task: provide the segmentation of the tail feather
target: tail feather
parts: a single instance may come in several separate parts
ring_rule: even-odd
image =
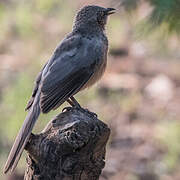
[[[38,97],[36,96],[35,100],[27,115],[22,127],[21,128],[16,138],[12,148],[9,154],[8,158],[4,167],[4,173],[6,173],[10,170],[12,171],[15,169],[20,158],[26,144],[28,140],[34,126],[36,121],[38,118],[40,114],[39,99],[39,95]]]

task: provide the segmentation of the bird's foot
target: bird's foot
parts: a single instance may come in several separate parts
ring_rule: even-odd
[[[78,106],[68,107],[63,108],[62,112],[66,112],[70,111],[75,108],[76,109],[84,113],[87,113],[92,116],[96,118],[98,117],[96,113],[92,112],[91,112],[87,109],[82,108],[80,105],[76,105]]]
[[[90,115],[96,118],[98,117],[96,113],[92,112],[87,109],[81,108],[82,111],[89,114]]]
[[[66,112],[71,111],[73,107],[67,107],[63,108],[62,112]]]

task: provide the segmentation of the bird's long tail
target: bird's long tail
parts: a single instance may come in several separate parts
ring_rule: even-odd
[[[12,148],[9,154],[8,158],[4,167],[4,173],[6,173],[10,170],[12,171],[15,169],[20,158],[26,144],[28,140],[34,126],[36,121],[38,118],[40,114],[39,98],[39,94],[35,99],[33,104],[28,113],[22,127],[21,128],[16,138]]]

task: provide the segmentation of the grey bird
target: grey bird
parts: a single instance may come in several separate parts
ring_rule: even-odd
[[[92,85],[101,78],[105,70],[107,62],[108,41],[105,32],[105,27],[108,15],[113,14],[115,9],[113,8],[105,8],[91,5],[93,6],[84,6],[76,15],[73,27],[72,32],[68,34],[56,48],[52,56],[37,76],[34,89],[31,97],[26,108],[28,113],[22,126],[16,138],[4,168],[4,173],[6,173],[10,170],[13,171],[16,167],[34,126],[41,112],[46,113],[57,108],[66,101],[72,106],[81,107],[73,96],[80,91]]]

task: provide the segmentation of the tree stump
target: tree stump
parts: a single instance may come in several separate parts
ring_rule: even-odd
[[[105,165],[105,149],[110,133],[110,129],[102,121],[98,120],[95,114],[83,109],[69,108],[66,111],[60,114],[53,119],[46,127],[41,134],[35,135],[32,134],[25,148],[28,153],[27,162],[27,167],[24,179],[27,180],[98,180],[102,170]]]

